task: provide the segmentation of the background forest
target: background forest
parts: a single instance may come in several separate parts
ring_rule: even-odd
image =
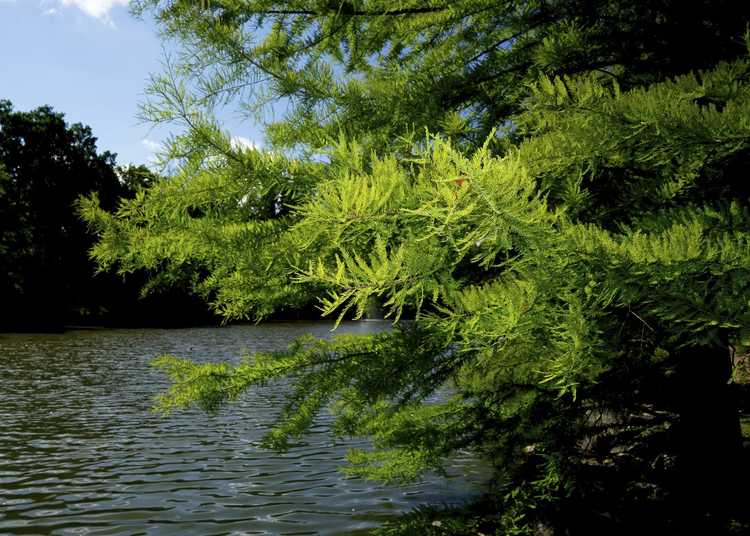
[[[57,329],[70,324],[161,325],[178,325],[213,321],[213,317],[197,299],[191,296],[188,285],[178,281],[141,299],[141,290],[147,280],[146,272],[141,272],[125,280],[112,274],[97,273],[88,253],[95,240],[75,210],[78,198],[96,193],[105,209],[115,210],[119,199],[133,198],[137,191],[149,185],[157,176],[145,166],[117,166],[114,153],[97,151],[96,139],[89,127],[79,124],[67,125],[63,115],[46,106],[27,112],[15,111],[10,101],[0,99],[0,271],[4,276],[0,283],[0,329],[28,330]]]

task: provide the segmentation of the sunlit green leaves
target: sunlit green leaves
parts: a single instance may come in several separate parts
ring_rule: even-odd
[[[93,253],[101,266],[192,274],[198,287],[227,318],[256,317],[315,301],[326,315],[361,317],[374,300],[397,325],[391,334],[300,342],[285,352],[253,355],[238,366],[194,364],[167,357],[157,362],[173,379],[173,387],[159,402],[165,410],[197,405],[211,409],[252,387],[290,376],[286,402],[266,444],[284,449],[311,426],[324,407],[333,409],[335,434],[371,437],[373,448],[351,453],[352,474],[389,481],[414,478],[464,447],[491,454],[501,470],[527,480],[506,494],[510,520],[526,501],[547,501],[566,490],[565,471],[586,433],[590,411],[622,411],[623,386],[668,375],[669,360],[685,346],[750,338],[747,156],[750,149],[750,89],[746,59],[647,85],[630,76],[599,40],[609,27],[564,19],[544,24],[533,17],[546,2],[387,3],[376,0],[335,4],[303,1],[292,3],[216,1],[206,13],[183,1],[144,1],[196,54],[183,56],[168,75],[153,81],[153,120],[175,120],[188,130],[169,144],[168,155],[179,163],[177,174],[125,203],[114,216],[98,210],[94,199],[81,205],[85,216],[101,238]],[[223,99],[237,97],[246,110],[256,112],[272,98],[289,99],[288,115],[267,127],[271,145],[288,153],[236,149],[210,113]]]

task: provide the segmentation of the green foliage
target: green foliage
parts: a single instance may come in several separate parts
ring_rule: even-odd
[[[377,150],[391,150],[394,139],[424,129],[452,136],[462,145],[480,147],[489,133],[521,109],[527,83],[541,74],[569,74],[595,71],[606,77],[616,76],[624,86],[640,85],[697,68],[711,68],[718,60],[735,58],[744,51],[742,38],[749,20],[745,8],[724,3],[716,10],[709,0],[690,0],[679,4],[666,0],[632,4],[616,0],[530,0],[408,0],[287,1],[269,0],[134,0],[135,13],[152,13],[166,36],[178,39],[185,49],[171,59],[166,74],[154,78],[150,91],[153,98],[143,112],[157,123],[176,119],[206,141],[216,129],[209,110],[231,103],[250,117],[267,121],[267,134],[273,147],[318,151],[342,134]],[[281,118],[269,114],[268,104],[282,101],[287,111]],[[174,149],[178,155],[183,140],[177,139]]]
[[[81,202],[78,209],[90,226],[102,239],[92,250],[92,256],[104,270],[118,262],[121,273],[127,274],[143,268],[160,273],[153,282],[178,281],[190,276],[196,290],[213,301],[218,312],[229,318],[245,318],[249,309],[259,316],[273,310],[280,303],[293,306],[303,304],[308,298],[291,283],[290,268],[300,261],[292,248],[284,248],[285,231],[297,217],[290,215],[286,203],[296,201],[315,183],[320,165],[292,162],[280,156],[229,147],[231,160],[212,152],[208,162],[196,167],[188,163],[181,174],[166,180],[157,180],[146,190],[138,191],[132,199],[122,200],[117,212],[112,214],[100,209],[96,196]],[[277,255],[277,246],[290,254]]]
[[[541,518],[575,526],[569,498],[592,496],[591,467],[611,467],[614,448],[634,451],[659,442],[689,398],[674,377],[702,348],[717,350],[704,360],[708,371],[729,344],[748,343],[750,276],[748,243],[750,110],[747,51],[741,43],[749,13],[725,5],[711,10],[703,2],[485,2],[481,0],[441,3],[217,1],[202,11],[195,2],[143,0],[135,8],[155,12],[165,32],[184,41],[187,53],[153,82],[145,115],[156,121],[176,121],[188,130],[173,139],[164,156],[178,165],[174,176],[151,185],[113,214],[100,210],[92,197],[81,210],[100,238],[92,253],[103,268],[160,270],[164,278],[191,276],[195,285],[226,318],[261,317],[318,300],[324,314],[361,316],[375,299],[396,325],[391,333],[300,341],[284,352],[249,356],[239,365],[201,365],[167,356],[156,362],[174,381],[158,406],[167,411],[196,405],[212,410],[256,385],[291,377],[287,404],[267,437],[267,445],[282,449],[309,427],[323,407],[335,412],[334,434],[370,437],[373,448],[350,453],[349,473],[391,482],[415,478],[424,470],[436,470],[459,449],[470,449],[491,459],[497,473],[495,529],[504,534],[531,533]],[[239,150],[212,116],[213,107],[232,102],[255,111],[269,99],[288,99],[290,113],[267,129],[273,151]],[[654,467],[666,454],[641,455],[641,467]],[[725,380],[706,395],[709,403],[721,399]]]
[[[118,178],[125,188],[127,192],[133,195],[141,189],[147,188],[158,180],[159,176],[150,169],[144,165],[135,165],[131,164],[126,166],[118,166],[117,171]]]

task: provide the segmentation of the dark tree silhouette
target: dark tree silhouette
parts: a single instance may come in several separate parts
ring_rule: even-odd
[[[144,166],[116,167],[115,153],[99,152],[90,127],[77,123],[68,126],[63,115],[46,105],[28,112],[15,111],[9,101],[0,99],[0,304],[0,327],[7,329],[58,328],[70,323],[163,324],[167,318],[170,324],[203,322],[210,319],[205,307],[179,283],[145,300],[139,300],[139,291],[145,280],[145,273],[136,274],[126,281],[112,274],[95,274],[95,266],[87,254],[94,241],[84,222],[79,218],[75,205],[79,197],[96,193],[103,206],[115,210],[119,198],[132,197],[137,188],[147,186],[159,177]]]
[[[0,243],[5,252],[0,261],[0,299],[3,303],[0,319],[3,325],[18,326],[30,325],[55,326],[87,314],[101,300],[97,296],[101,289],[92,283],[93,267],[86,254],[92,240],[84,225],[76,215],[74,205],[80,195],[97,192],[103,204],[114,208],[117,200],[125,191],[114,171],[115,155],[109,152],[99,153],[91,129],[81,124],[67,125],[62,114],[45,105],[29,112],[14,111],[10,101],[0,101],[0,159],[7,174],[0,203]]]

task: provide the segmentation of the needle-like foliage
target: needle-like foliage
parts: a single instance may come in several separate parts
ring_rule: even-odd
[[[167,355],[156,362],[174,381],[158,405],[168,411],[196,404],[211,410],[258,384],[293,377],[286,407],[266,439],[280,449],[307,430],[323,407],[335,413],[334,434],[371,437],[374,449],[351,452],[349,472],[386,481],[414,478],[427,469],[440,470],[455,452],[468,448],[492,460],[498,475],[496,528],[503,533],[530,533],[538,520],[581,530],[575,499],[607,502],[611,519],[636,524],[641,505],[657,499],[672,516],[683,503],[723,524],[738,489],[728,473],[740,467],[737,415],[726,386],[730,347],[750,344],[750,191],[746,180],[750,159],[750,64],[739,24],[749,13],[723,4],[709,15],[700,4],[596,2],[322,2],[214,1],[207,11],[194,2],[142,0],[137,8],[154,10],[168,34],[180,37],[193,54],[152,88],[160,100],[145,107],[151,118],[182,121],[188,131],[173,140],[168,157],[179,159],[179,171],[108,215],[92,199],[82,204],[83,215],[101,238],[92,253],[104,269],[162,268],[165,275],[192,273],[197,286],[227,318],[255,317],[318,300],[324,314],[360,318],[374,300],[396,324],[392,332],[299,341],[283,352],[248,356],[240,365],[198,364]],[[274,148],[297,148],[286,154],[236,148],[207,112],[223,98],[236,97],[247,106],[263,102],[255,87],[291,102],[287,118],[267,128]],[[697,13],[712,37],[697,46],[672,25]],[[634,498],[619,505],[595,484],[607,475],[619,474],[615,493]],[[637,23],[666,32],[664,38],[646,33]]]

